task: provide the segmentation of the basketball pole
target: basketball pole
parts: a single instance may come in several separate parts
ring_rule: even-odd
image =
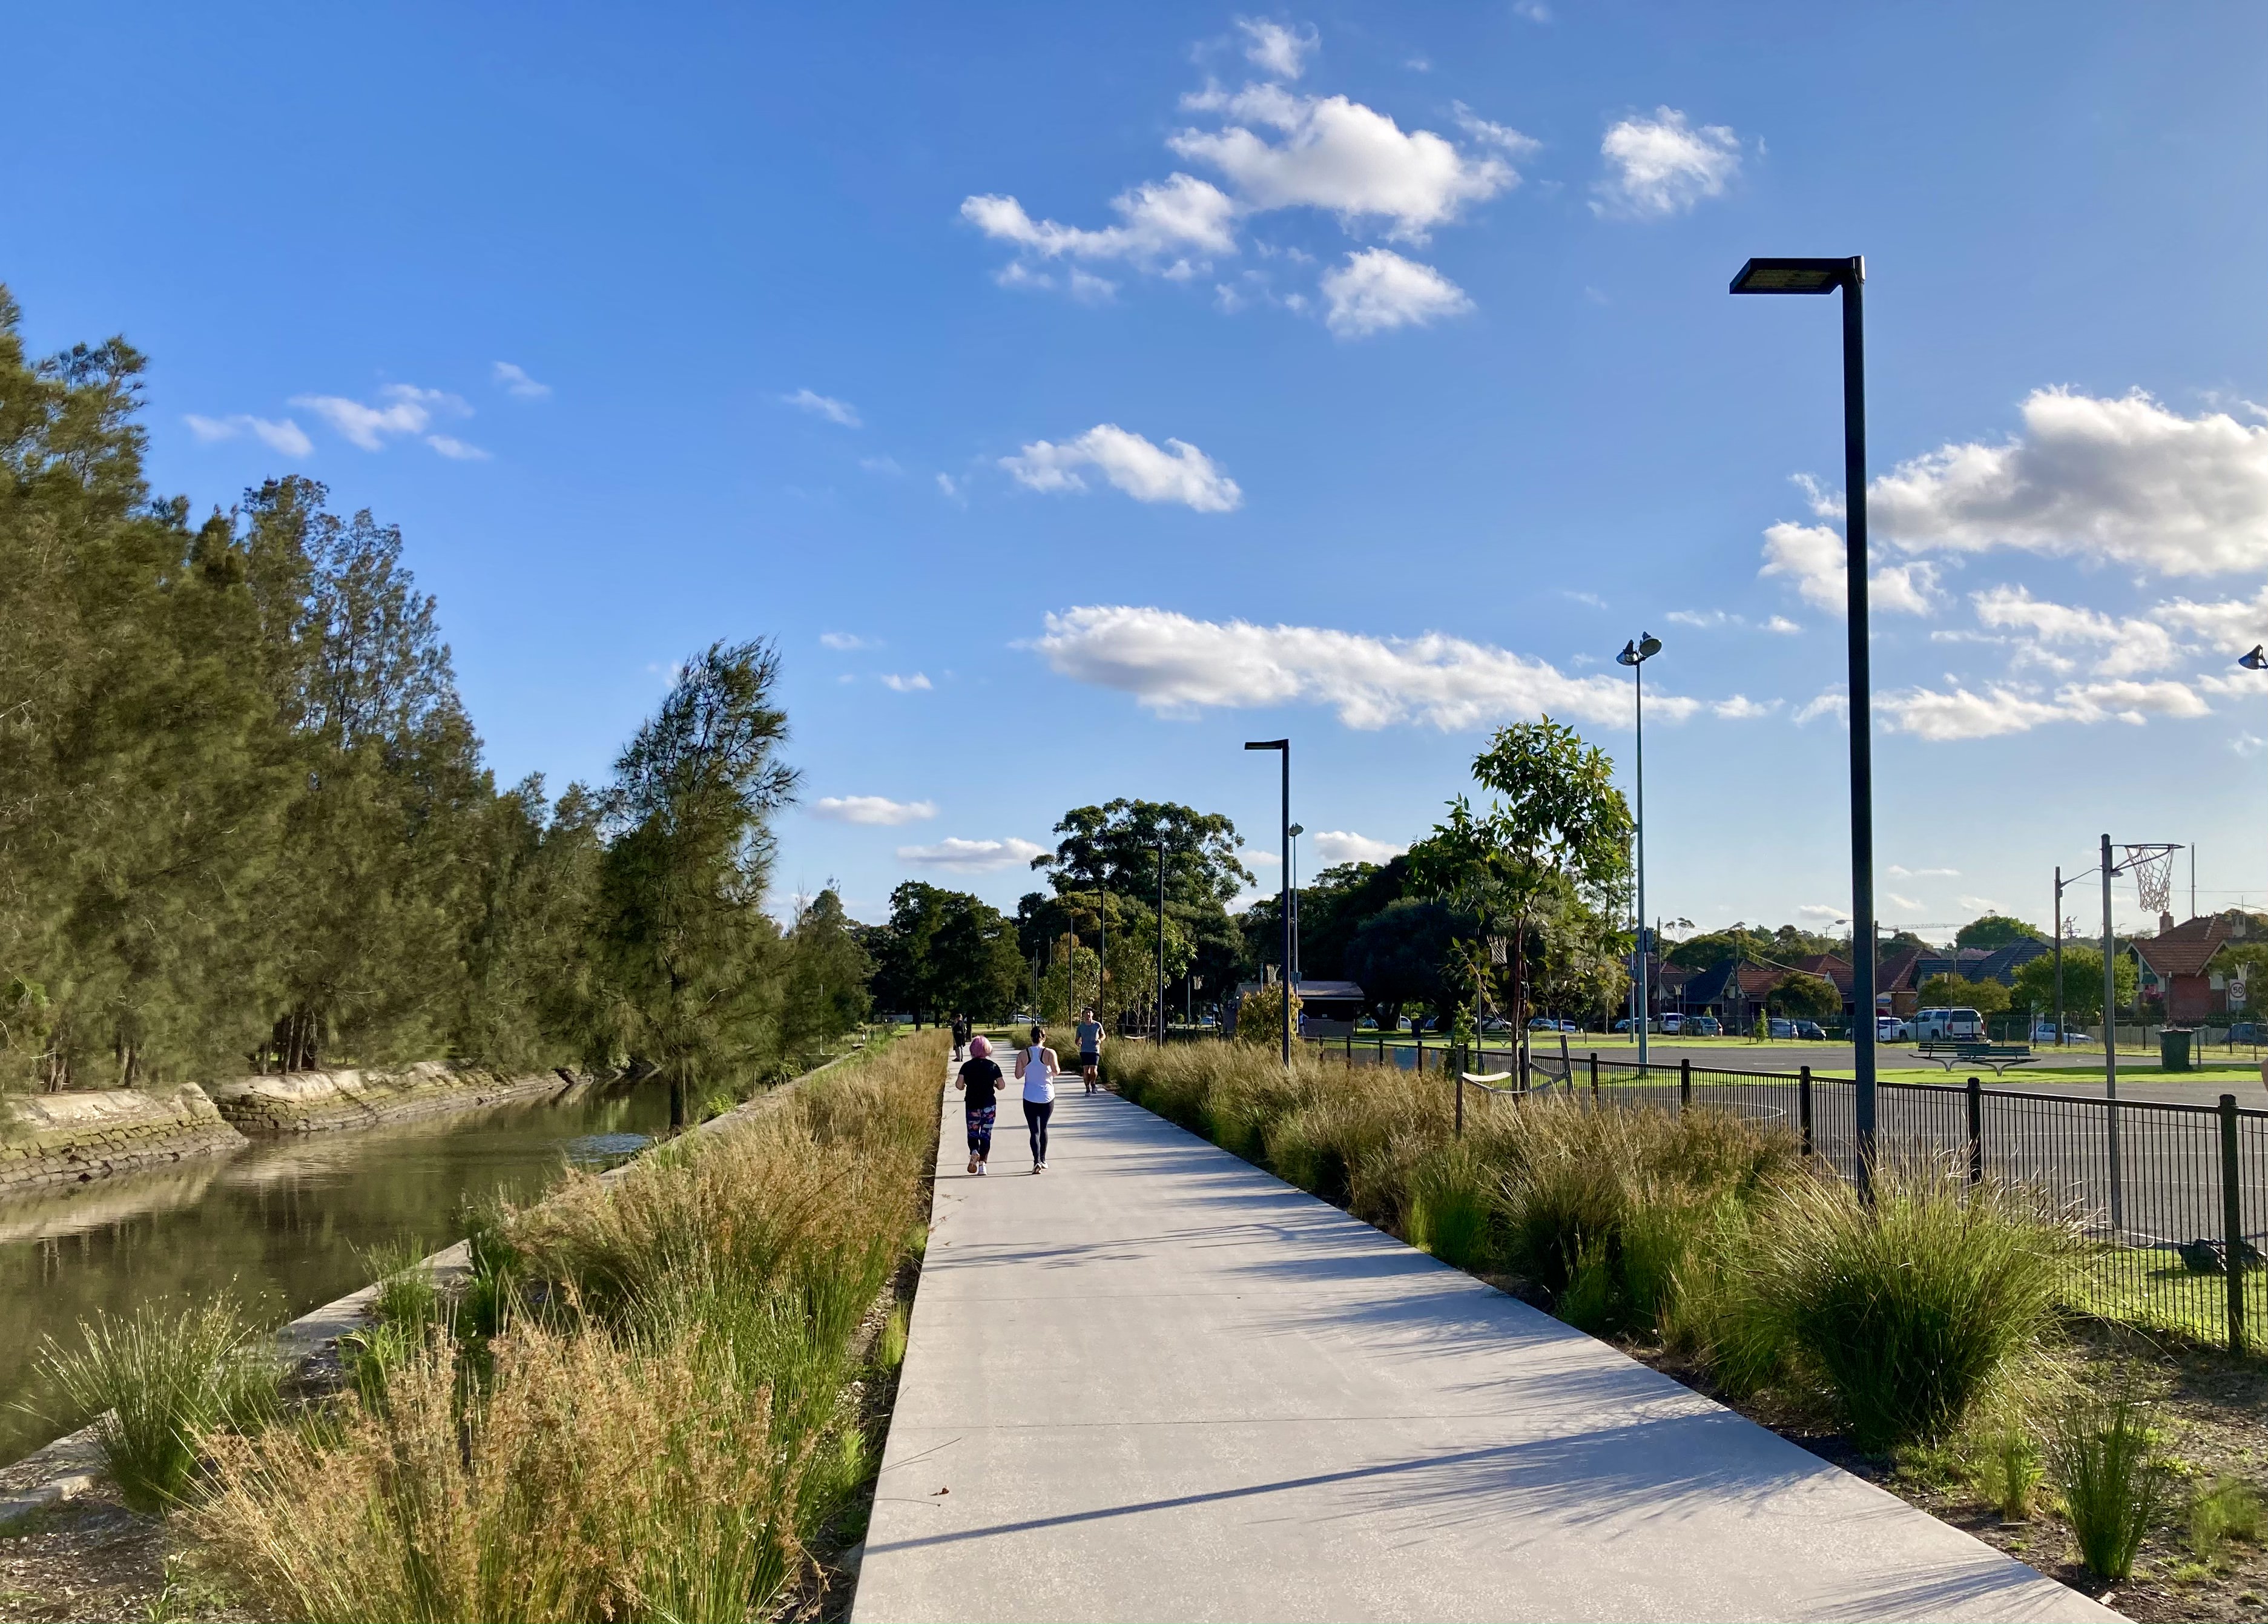
[[[2115,940],[2112,912],[2113,877],[2118,869],[2113,867],[2110,839],[2106,831],[2101,838],[2102,956],[2104,980],[2104,1031],[2110,1207],[2114,1237],[2123,1237],[2123,1200],[2117,1093]]]

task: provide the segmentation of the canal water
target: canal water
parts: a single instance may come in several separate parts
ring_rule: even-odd
[[[153,1299],[180,1306],[231,1290],[262,1324],[281,1324],[368,1282],[364,1253],[414,1241],[429,1252],[462,1237],[467,1206],[499,1191],[524,1199],[541,1192],[569,1163],[605,1166],[633,1154],[667,1125],[667,1089],[651,1086],[568,1100],[499,1105],[386,1127],[306,1135],[52,1192],[0,1200],[0,1465],[11,1462],[87,1419],[56,1408],[34,1376],[42,1336],[76,1347],[78,1324],[101,1310],[118,1315]]]

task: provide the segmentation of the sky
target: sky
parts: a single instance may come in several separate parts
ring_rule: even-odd
[[[1428,830],[1493,727],[1548,712],[1632,767],[1631,683],[1612,655],[1646,631],[1647,897],[1657,918],[1832,926],[1850,911],[1837,301],[1727,296],[1749,255],[1865,255],[1880,915],[1934,936],[1992,909],[2047,922],[2052,867],[2092,868],[2098,839],[2178,842],[2176,906],[2268,903],[2268,677],[2233,664],[2268,628],[2268,100],[2258,93],[2268,12],[2246,4],[1693,5],[1491,1],[1297,6],[52,6],[15,16],[0,112],[0,265],[36,351],[119,333],[147,352],[151,481],[205,511],[286,471],[400,526],[498,779],[595,780],[666,689],[674,663],[717,639],[776,639],[801,789],[778,825],[780,904],[831,883],[868,919],[911,877],[1015,904],[1065,808],[1123,796],[1182,801],[1233,816],[1273,890],[1278,770],[1244,740],[1290,736],[1302,869],[1396,851]]]

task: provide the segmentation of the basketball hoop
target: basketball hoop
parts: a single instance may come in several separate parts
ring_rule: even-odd
[[[2184,848],[2176,844],[2150,843],[2122,845],[2126,860],[2118,866],[2118,871],[2131,873],[2136,884],[2139,904],[2146,917],[2169,916],[2171,896],[2174,854]]]

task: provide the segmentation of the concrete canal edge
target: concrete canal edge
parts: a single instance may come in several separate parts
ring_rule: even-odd
[[[181,1161],[185,1157],[233,1152],[248,1143],[244,1134],[225,1119],[210,1096],[193,1083],[171,1090],[107,1090],[0,1096],[0,1196],[34,1192]]]
[[[0,1499],[0,1527],[92,1490],[104,1475],[96,1434],[101,1417],[77,1430],[58,1438],[4,1469],[8,1476],[29,1480],[32,1486]],[[319,1362],[335,1358],[339,1342],[368,1325],[379,1285],[373,1281],[313,1310],[276,1331],[270,1350],[292,1379],[304,1379]],[[794,1089],[864,1051],[854,1048],[686,1131],[688,1138],[728,1130],[775,1109]],[[460,1241],[425,1258],[418,1265],[444,1291],[460,1283],[471,1269],[468,1242]],[[637,1157],[599,1176],[608,1183],[621,1178]],[[114,1093],[136,1099],[156,1097],[129,1089],[80,1097],[106,1097]],[[543,1079],[554,1090],[563,1088],[559,1079],[554,1074]],[[207,1099],[194,1085],[184,1085],[184,1091]],[[239,1146],[247,1141],[223,1123]],[[71,1096],[28,1096],[51,1100]]]

